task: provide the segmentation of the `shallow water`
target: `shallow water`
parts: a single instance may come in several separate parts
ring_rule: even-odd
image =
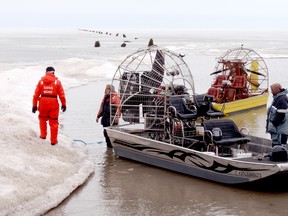
[[[275,215],[288,215],[288,209],[286,204],[288,196],[288,192],[278,193],[258,192],[239,189],[184,175],[120,158],[114,155],[112,149],[107,149],[102,134],[102,127],[94,121],[102,98],[105,82],[102,81],[77,88],[71,89],[67,91],[67,99],[68,103],[66,115],[61,121],[64,132],[74,139],[81,140],[87,143],[86,146],[89,155],[93,157],[95,161],[95,173],[81,186],[76,190],[62,203],[56,208],[48,212],[46,216],[62,215],[77,216],[111,215],[115,216],[130,215],[221,215],[235,215],[239,216],[254,215],[268,216]],[[264,107],[245,112],[235,114],[229,117],[236,121],[239,127],[245,126],[249,129],[251,134],[269,137],[264,133],[266,112],[266,108]]]

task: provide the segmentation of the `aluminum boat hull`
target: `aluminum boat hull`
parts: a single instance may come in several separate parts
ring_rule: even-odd
[[[252,158],[231,158],[218,156],[210,152],[202,152],[163,142],[154,140],[136,135],[127,133],[114,128],[106,128],[107,132],[111,140],[115,154],[121,157],[129,159],[174,171],[201,178],[221,183],[232,185],[238,185],[255,182],[280,175],[282,179],[288,179],[288,163],[278,163],[267,160],[267,162]],[[256,138],[259,140],[263,138]],[[263,141],[267,141],[264,138]]]

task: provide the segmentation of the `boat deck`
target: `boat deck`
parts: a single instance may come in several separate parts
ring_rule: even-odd
[[[275,162],[270,160],[269,157],[261,157],[264,155],[261,155],[257,156],[248,157],[238,158],[234,158],[234,160],[240,161],[251,162],[258,163],[273,164],[277,164],[280,162]]]
[[[230,158],[233,160],[249,162],[253,162],[269,164],[278,164],[282,162],[274,162],[269,159],[268,154],[271,150],[271,141],[269,140],[260,141],[258,137],[250,136],[252,141],[247,144],[248,154],[244,156],[243,155],[238,157],[236,156],[233,157],[232,153],[219,153],[219,156],[222,157]],[[161,141],[167,144],[171,143],[169,137],[163,138],[158,138],[164,135],[163,131],[140,129],[136,130],[132,130],[129,128],[118,127],[114,127],[114,129],[127,133],[142,137],[150,139],[152,138],[156,140]],[[175,144],[171,144],[172,145],[180,146],[186,148],[198,151],[207,151],[207,145],[203,141],[202,137],[200,136],[190,139],[196,141],[187,145]]]

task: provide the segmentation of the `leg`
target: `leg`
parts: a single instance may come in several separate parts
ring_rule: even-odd
[[[51,135],[50,140],[51,140],[51,144],[57,144],[58,142],[57,138],[58,136],[58,128],[59,124],[58,119],[49,119],[50,131]]]
[[[44,117],[41,117],[39,114],[38,120],[39,118],[40,133],[40,138],[45,139],[46,139],[47,133],[47,122],[48,118]]]
[[[108,136],[108,135],[105,129],[104,128],[103,132],[106,142],[108,148],[112,148],[112,145],[109,137]]]
[[[276,133],[270,133],[271,135],[272,143],[272,147],[276,145],[280,145],[281,143],[280,142],[279,135]]]
[[[40,130],[40,138],[45,139],[46,139],[47,133],[47,122],[49,118],[47,117],[49,116],[47,107],[46,103],[44,103],[42,99],[41,97],[38,109],[39,111],[39,117],[38,115]]]
[[[57,108],[50,111],[49,114],[49,122],[51,137],[50,136],[51,144],[57,144],[58,142],[58,138],[57,140],[58,134],[58,128],[59,124],[58,120],[59,112],[59,107],[57,107]]]
[[[287,140],[287,135],[283,134],[280,134],[280,136],[281,144],[285,144],[286,146]]]

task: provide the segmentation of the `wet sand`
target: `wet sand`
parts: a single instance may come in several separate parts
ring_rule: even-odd
[[[109,216],[138,215],[227,215],[235,215],[239,216],[254,215],[268,216],[275,215],[288,215],[288,209],[286,206],[286,201],[288,197],[288,192],[278,193],[259,192],[239,189],[184,175],[117,157],[111,149],[107,149],[102,133],[102,128],[100,124],[96,124],[95,119],[103,95],[104,87],[107,82],[97,82],[67,91],[67,98],[68,102],[67,111],[62,121],[64,132],[74,139],[85,141],[88,154],[95,159],[95,173],[81,186],[76,190],[56,208],[48,212],[46,216],[62,215],[63,216],[86,216],[105,215]],[[239,126],[245,126],[253,130],[250,132],[255,135],[268,136],[264,133],[266,108],[259,108],[252,111],[230,116],[236,121]]]

